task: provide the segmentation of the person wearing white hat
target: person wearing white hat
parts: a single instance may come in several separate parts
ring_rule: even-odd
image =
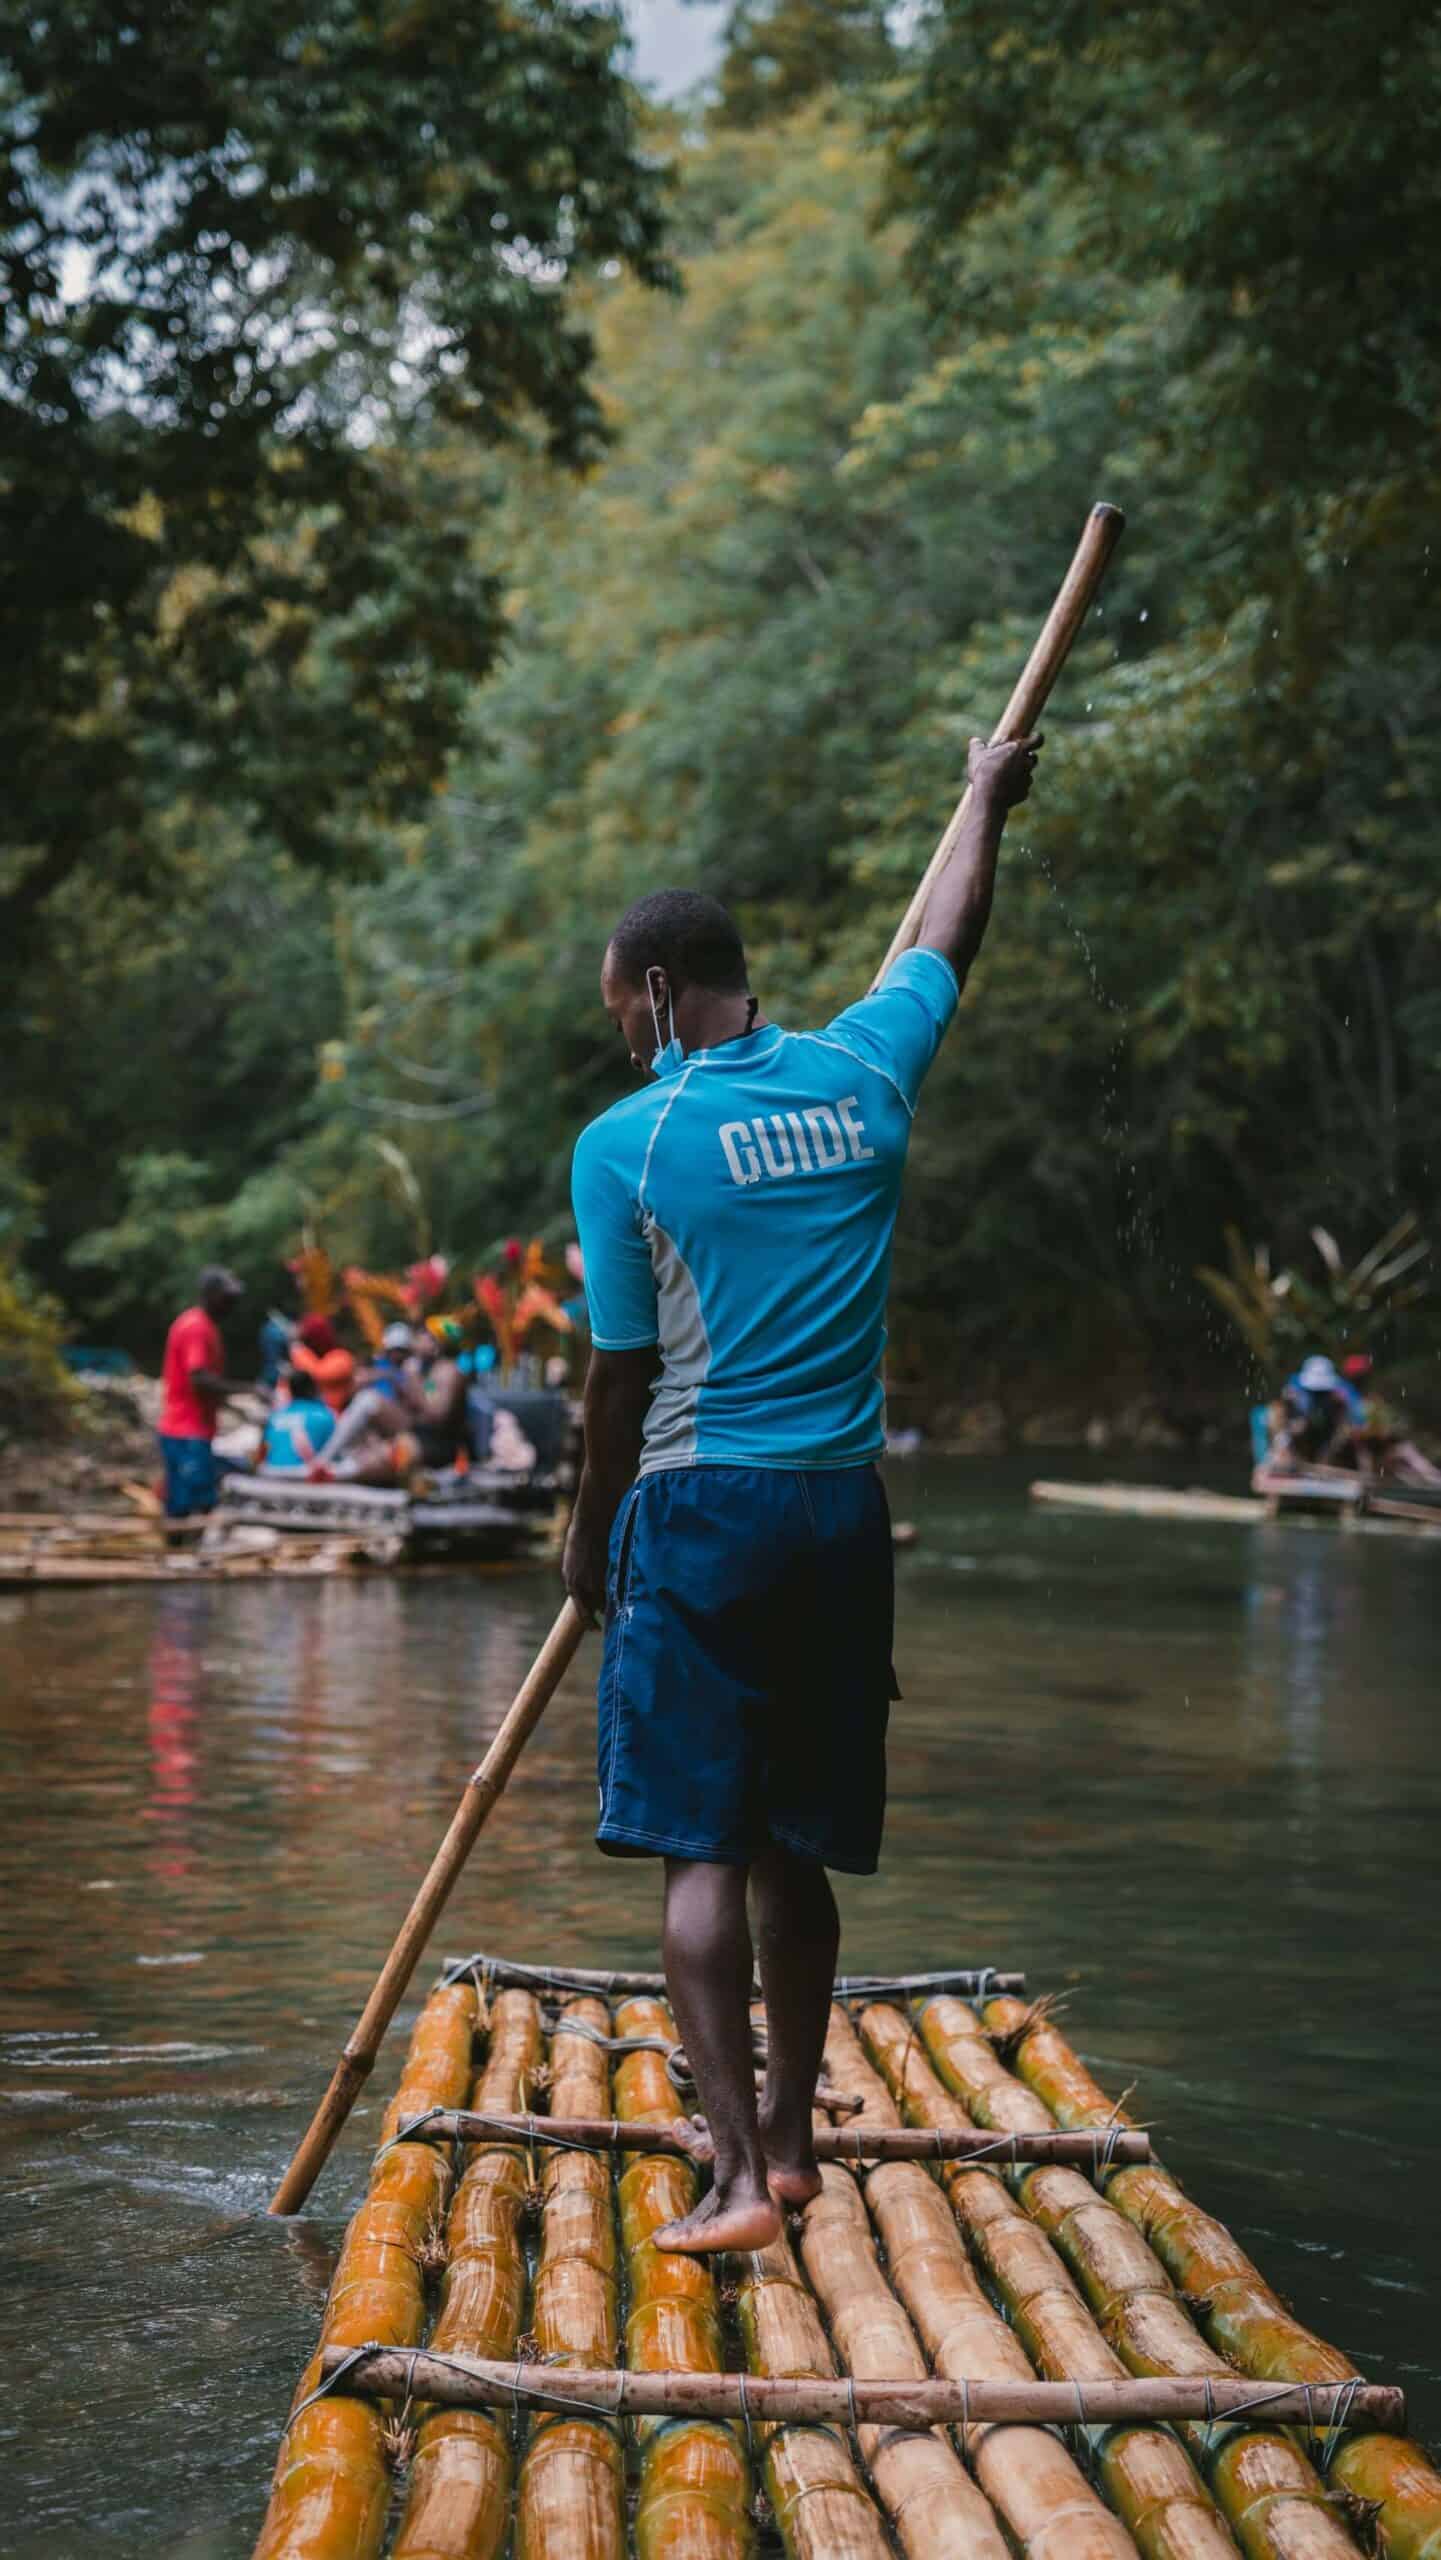
[[[364,1384],[347,1407],[328,1446],[308,1471],[312,1481],[327,1481],[338,1474],[349,1480],[389,1484],[404,1472],[405,1452],[399,1445],[413,1426],[417,1390],[412,1392],[410,1369],[416,1349],[416,1335],[408,1323],[396,1320],[384,1328],[378,1354],[367,1374]]]
[[[1292,1453],[1306,1464],[1355,1464],[1350,1442],[1356,1424],[1349,1393],[1333,1361],[1324,1354],[1309,1355],[1282,1391],[1290,1422],[1289,1437]]]
[[[1295,1381],[1306,1393],[1334,1394],[1343,1391],[1340,1375],[1331,1359],[1323,1355],[1311,1355],[1304,1361]]]

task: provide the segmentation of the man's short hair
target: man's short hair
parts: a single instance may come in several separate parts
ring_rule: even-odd
[[[739,931],[726,909],[714,898],[687,890],[670,889],[652,893],[631,905],[613,932],[609,947],[616,970],[633,985],[642,986],[649,968],[660,967],[678,990],[693,984],[717,993],[744,992],[748,985],[746,958]]]

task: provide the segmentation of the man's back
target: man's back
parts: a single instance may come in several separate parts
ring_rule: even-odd
[[[663,1374],[646,1422],[642,1472],[697,1463],[786,1467],[856,1466],[883,1446],[882,1364],[891,1242],[916,1094],[958,1000],[953,971],[930,950],[905,953],[880,991],[817,1032],[791,1034],[773,1025],[687,1056],[673,1074],[618,1104],[584,1132],[575,1155],[574,1192],[596,1346],[605,1351],[660,1345]]]

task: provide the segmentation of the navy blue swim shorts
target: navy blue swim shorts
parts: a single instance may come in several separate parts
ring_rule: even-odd
[[[598,1708],[599,1844],[606,1852],[745,1864],[771,1839],[839,1870],[870,1874],[877,1866],[885,1803],[885,1736],[892,1695],[893,1559],[886,1495],[874,1466],[790,1471],[706,1463],[642,1476],[621,1505],[612,1533]]]

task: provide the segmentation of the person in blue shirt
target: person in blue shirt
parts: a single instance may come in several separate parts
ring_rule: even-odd
[[[892,1668],[892,1550],[883,1486],[885,1312],[894,1222],[916,1101],[985,930],[1006,814],[1027,795],[1041,741],[970,746],[971,797],[950,861],[934,883],[915,939],[872,993],[819,1030],[791,1033],[761,1015],[735,925],[717,901],[688,891],[658,892],[626,913],[603,956],[601,999],[646,1083],[581,1132],[571,1175],[593,1339],[585,1396],[585,1462],[562,1567],[575,1606],[605,1624],[598,1721],[601,1849],[665,1860],[664,1955],[668,1985],[707,2124],[714,2183],[695,2214],[655,2235],[659,2247],[758,2249],[778,2235],[781,2209],[820,2190],[810,2126],[838,1951],[838,1919],[826,1869],[873,1873],[880,1850]],[[765,2088],[757,2105],[749,2011],[753,1960],[759,1960],[769,2038]]]
[[[265,1424],[262,1463],[267,1471],[304,1472],[321,1455],[335,1431],[336,1417],[314,1392],[313,1383],[302,1371],[291,1368],[278,1381],[280,1394]]]

